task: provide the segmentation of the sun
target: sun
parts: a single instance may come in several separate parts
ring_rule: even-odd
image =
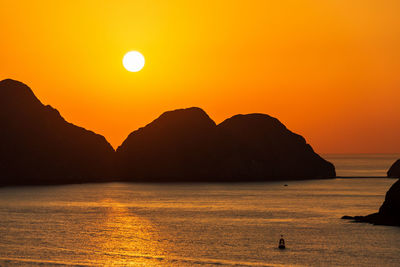
[[[125,68],[127,70],[131,72],[137,72],[141,70],[144,66],[145,62],[145,58],[144,57],[140,52],[136,51],[131,51],[127,53],[126,53],[123,58],[123,65]]]

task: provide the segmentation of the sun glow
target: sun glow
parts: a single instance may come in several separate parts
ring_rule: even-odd
[[[137,72],[141,70],[144,67],[145,61],[144,57],[140,52],[136,51],[131,51],[127,53],[126,53],[123,58],[123,65],[125,68],[126,69],[131,72]]]
[[[151,122],[164,111],[193,106],[202,107],[218,124],[234,114],[265,113],[277,118],[291,130],[304,136],[316,151],[322,153],[391,153],[400,151],[400,109],[399,100],[400,38],[400,1],[385,0],[341,1],[336,0],[318,1],[228,1],[182,1],[178,0],[158,1],[156,6],[152,1],[1,1],[0,36],[8,36],[0,41],[0,79],[13,78],[29,85],[41,101],[60,110],[62,116],[72,122],[101,134],[117,149],[129,133]],[[138,51],[145,57],[140,59],[142,69],[129,59],[130,51]]]

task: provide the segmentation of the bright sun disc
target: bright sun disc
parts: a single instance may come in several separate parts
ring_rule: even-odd
[[[123,65],[128,71],[133,72],[137,72],[141,70],[144,67],[145,61],[144,57],[140,52],[136,51],[131,51],[127,53],[126,53],[123,58]]]

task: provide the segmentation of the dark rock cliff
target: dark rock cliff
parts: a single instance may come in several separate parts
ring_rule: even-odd
[[[117,170],[122,180],[131,181],[166,182],[196,182],[200,181],[217,182],[231,182],[264,181],[280,179],[307,179],[330,178],[336,177],[334,166],[317,155],[301,136],[291,132],[275,118],[262,114],[237,115],[217,125],[213,122],[205,112],[199,108],[189,108],[167,112],[145,127],[131,133],[121,146],[117,150]]]
[[[21,82],[8,79],[0,82],[0,185],[43,184],[57,184],[91,182],[96,182],[110,180],[112,176],[112,163],[115,151],[104,137],[67,122],[62,118],[58,111],[50,106],[43,105],[36,97],[30,88]]]
[[[331,178],[335,177],[335,170],[333,165],[320,157],[313,150],[303,137],[290,131],[277,119],[264,114],[250,114],[246,115],[237,115],[224,121],[217,126],[218,140],[217,144],[218,150],[218,169],[220,173],[219,177],[229,180],[262,181],[272,179],[304,179]]]
[[[354,220],[357,222],[365,222],[380,225],[400,226],[400,180],[397,180],[390,188],[386,194],[385,199],[378,212],[365,216],[354,216],[356,217],[349,216],[345,216],[341,218],[346,219]]]
[[[115,153],[112,147],[102,136],[67,122],[61,116],[57,110],[40,102],[29,87],[22,83],[10,79],[0,81],[0,185],[58,184],[113,181],[117,180],[139,182],[238,182],[299,179],[335,178],[334,166],[317,155],[301,136],[293,133],[275,118],[262,114],[236,115],[217,126],[201,108],[191,108],[165,112],[150,124],[131,133]]]
[[[400,160],[397,160],[390,168],[387,173],[387,176],[393,178],[400,178]]]
[[[204,111],[198,108],[191,108],[165,112],[150,124],[131,133],[123,143],[117,150],[117,171],[122,180],[133,181],[150,181],[154,182],[175,181],[198,181],[208,177],[212,154],[212,146],[214,145],[215,131],[215,124]]]

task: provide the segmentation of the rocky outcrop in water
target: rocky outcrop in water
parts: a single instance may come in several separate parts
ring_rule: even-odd
[[[8,79],[0,82],[0,185],[15,185],[58,184],[107,181],[111,179],[114,150],[104,137],[65,121],[56,109],[42,104],[36,97],[30,88],[21,82]]]
[[[387,176],[393,178],[400,178],[400,160],[397,160],[390,168],[387,173]]]
[[[348,216],[343,216],[342,219],[348,219],[353,220],[357,222],[365,222],[380,225],[400,226],[400,180],[397,180],[390,188],[386,194],[385,199],[378,212],[365,216],[354,216],[356,217]]]
[[[317,155],[303,137],[290,131],[277,119],[264,114],[249,114],[247,115],[237,115],[224,121],[217,126],[217,134],[218,166],[219,176],[223,179],[236,181],[240,180],[251,181],[261,181],[273,179],[307,179],[330,178],[335,177],[335,170],[333,165]]]
[[[213,154],[213,150],[216,126],[204,111],[198,108],[191,108],[191,109],[171,111],[165,113],[145,127],[132,132],[117,150],[117,169],[118,175],[122,180],[131,181],[158,182],[199,181],[206,178],[211,179],[208,175],[210,169],[214,169],[212,165],[216,158]]]
[[[190,108],[166,112],[150,124],[131,133],[121,146],[117,150],[117,166],[118,176],[126,181],[161,182],[239,182],[300,179],[334,178],[335,174],[334,166],[317,155],[301,136],[293,133],[275,118],[262,114],[237,115],[217,125],[213,122],[205,112],[199,108]]]
[[[334,166],[317,155],[301,136],[293,133],[275,118],[262,114],[237,115],[216,125],[202,109],[196,108],[183,109],[166,112],[150,124],[131,133],[119,148],[116,153],[104,137],[65,121],[57,110],[40,102],[29,87],[22,83],[8,79],[0,82],[0,185],[24,185],[57,184],[116,181],[114,180],[149,182],[241,182],[298,179],[334,178],[335,174]]]

